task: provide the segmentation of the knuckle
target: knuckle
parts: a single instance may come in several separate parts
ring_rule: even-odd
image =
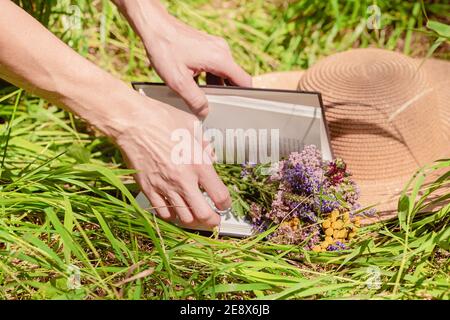
[[[185,196],[187,196],[198,184],[197,180],[194,175],[183,173],[179,173],[178,175],[173,177],[173,183],[181,193]]]
[[[191,103],[191,107],[196,111],[201,111],[206,108],[207,102],[207,101],[206,97],[202,94],[197,94],[192,97],[190,103]]]
[[[195,220],[193,216],[191,215],[179,215],[179,218],[184,225],[187,226],[192,226]]]
[[[230,196],[227,190],[220,190],[222,191],[218,191],[216,197],[218,204],[224,206],[228,205],[230,200]]]
[[[170,171],[167,175],[166,173],[165,178],[166,184],[173,186],[178,185],[180,182],[180,177],[178,174],[177,170],[172,170],[174,171]]]
[[[204,222],[209,220],[213,213],[210,211],[203,210],[195,212],[195,215],[198,220]]]
[[[184,182],[189,180],[185,172],[185,170],[183,170],[181,166],[173,165],[171,165],[164,169],[164,172],[163,177],[160,182],[160,183],[165,185],[166,186],[183,186]]]
[[[184,89],[186,85],[188,80],[186,76],[180,73],[177,73],[171,77],[170,78],[167,82],[167,83],[171,88],[177,92],[179,92],[183,90],[183,87]]]
[[[166,182],[162,179],[158,178],[159,179],[153,179],[151,183],[152,187],[152,191],[153,189],[155,193],[156,192],[160,194],[164,194],[167,193],[168,189],[168,186]]]

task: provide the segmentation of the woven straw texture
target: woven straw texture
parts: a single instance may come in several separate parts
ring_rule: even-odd
[[[378,204],[377,208],[381,215],[388,216],[393,214],[398,196],[406,182],[419,167],[450,154],[449,128],[450,112],[448,88],[445,84],[450,80],[449,63],[431,60],[421,65],[422,61],[413,59],[398,53],[379,49],[356,49],[326,57],[308,70],[300,79],[298,89],[303,90],[321,91],[335,155],[344,159],[362,191],[361,201],[365,205]]]

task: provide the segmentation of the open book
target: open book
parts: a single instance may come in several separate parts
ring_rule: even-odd
[[[260,89],[216,86],[201,86],[205,93],[209,103],[209,114],[203,122],[203,131],[208,134],[208,139],[212,142],[218,162],[241,164],[245,162],[264,163],[275,163],[295,151],[301,151],[305,145],[314,144],[320,149],[325,160],[332,160],[332,153],[320,95],[319,93],[282,90]],[[183,100],[165,85],[152,83],[133,83],[133,87],[142,94],[185,111],[190,112]],[[238,218],[230,211],[221,215],[220,234],[234,236],[249,236],[253,234],[252,225],[244,219]],[[136,198],[141,207],[148,208],[152,206],[141,192]]]

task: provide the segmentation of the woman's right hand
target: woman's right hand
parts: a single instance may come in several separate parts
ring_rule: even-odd
[[[121,150],[129,166],[139,171],[134,177],[160,217],[166,220],[175,221],[186,227],[202,227],[211,229],[220,223],[220,216],[214,212],[206,201],[199,186],[203,188],[214,202],[218,209],[224,210],[230,207],[231,201],[228,190],[216,173],[206,152],[194,156],[194,151],[187,157],[193,160],[195,156],[200,157],[201,161],[182,163],[176,157],[177,153],[174,148],[181,143],[172,140],[172,134],[177,133],[184,133],[190,135],[187,140],[191,140],[190,149],[199,151],[204,144],[199,138],[194,136],[194,126],[198,123],[198,119],[194,116],[169,105],[164,104],[144,96],[138,95],[137,101],[122,121],[120,133],[113,138]]]
[[[176,164],[170,155],[177,142],[170,139],[175,130],[184,128],[193,138],[194,116],[141,95],[79,55],[53,35],[40,24],[11,1],[1,1],[0,36],[0,77],[76,114],[113,139],[120,148],[129,165],[139,171],[135,176],[143,191],[162,218],[172,220],[178,219],[181,224],[188,226],[202,226],[210,228],[220,223],[220,218],[209,206],[199,189],[199,185],[208,193],[219,209],[226,209],[231,201],[228,191],[217,175],[211,163],[191,164]]]

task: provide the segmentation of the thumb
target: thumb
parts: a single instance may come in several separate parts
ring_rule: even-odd
[[[179,75],[171,78],[166,81],[167,85],[173,90],[180,95],[195,115],[202,119],[206,117],[208,113],[208,102],[205,95],[203,91],[196,83],[193,77],[187,71]]]

